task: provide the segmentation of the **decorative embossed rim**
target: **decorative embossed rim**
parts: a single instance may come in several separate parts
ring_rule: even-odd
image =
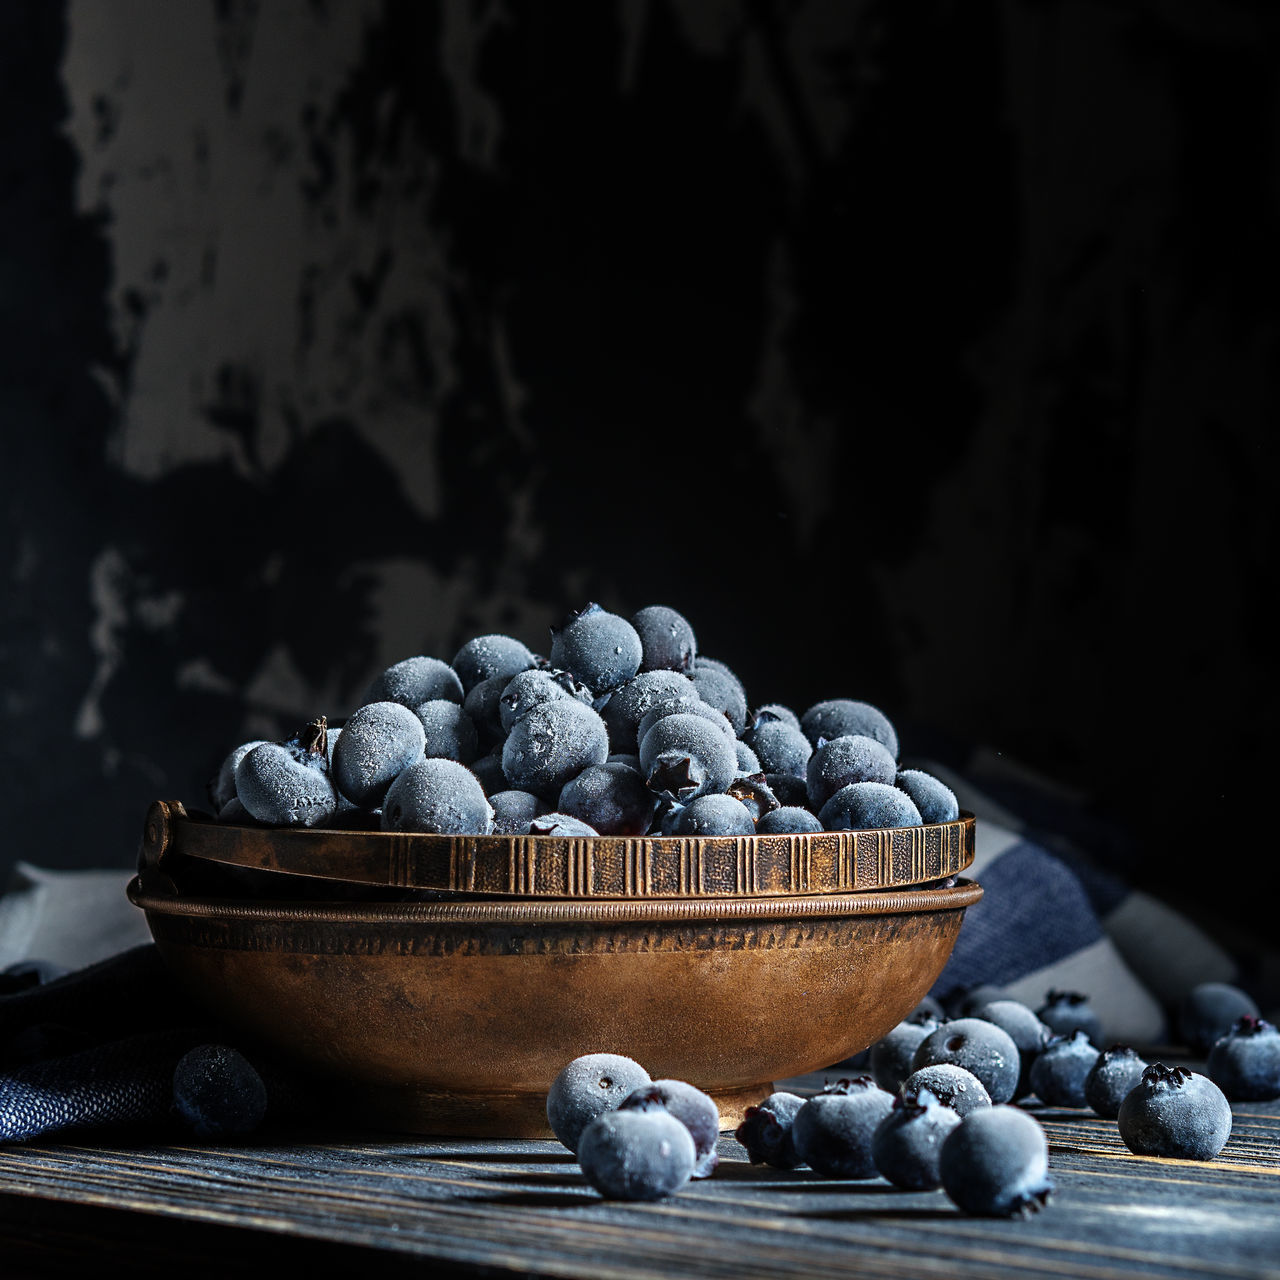
[[[952,822],[893,829],[731,837],[641,837],[463,836],[327,829],[242,827],[188,814],[180,803],[159,801],[152,805],[144,829],[139,868],[162,869],[174,855],[271,874],[281,873],[319,880],[494,898],[582,901],[722,899],[868,892],[926,884],[958,874],[971,864],[975,849],[974,817],[966,812]]]
[[[441,924],[575,924],[760,919],[898,914],[964,909],[981,899],[983,890],[977,882],[962,880],[950,887],[832,895],[734,899],[694,899],[566,901],[387,903],[275,903],[264,905],[231,900],[188,897],[145,889],[136,876],[127,888],[129,900],[144,911],[164,915],[271,922],[307,922],[364,925],[372,923]]]

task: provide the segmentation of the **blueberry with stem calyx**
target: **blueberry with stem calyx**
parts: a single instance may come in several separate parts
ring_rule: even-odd
[[[1112,1045],[1100,1054],[1085,1080],[1085,1101],[1098,1115],[1108,1119],[1116,1119],[1123,1101],[1130,1091],[1140,1083],[1143,1072],[1149,1064],[1130,1046]]]
[[[552,628],[551,662],[556,666],[569,671],[598,694],[610,692],[637,674],[642,658],[642,644],[636,630],[625,618],[607,611],[593,601],[580,611],[572,611],[562,626]]]
[[[798,1156],[820,1175],[856,1179],[874,1178],[877,1173],[872,1152],[872,1142],[877,1125],[892,1111],[893,1096],[878,1087],[868,1075],[826,1085],[821,1093],[810,1098],[797,1114],[791,1131]]]
[[[547,1120],[556,1137],[570,1150],[576,1153],[581,1133],[589,1123],[603,1113],[617,1108],[626,1097],[639,1087],[650,1082],[650,1075],[640,1064],[624,1055],[597,1053],[576,1057],[560,1071],[549,1090],[546,1108]]]
[[[905,1190],[931,1190],[941,1185],[940,1154],[943,1141],[961,1122],[961,1118],[952,1108],[945,1106],[928,1090],[924,1088],[895,1097],[892,1111],[878,1126],[873,1136],[872,1155],[877,1171],[894,1185]]]
[[[323,716],[301,728],[296,736],[281,744],[265,743],[246,753],[235,768],[237,797],[252,817],[263,823],[312,827],[323,825],[335,814],[338,802],[330,775],[327,747],[327,722]]]
[[[1197,1054],[1207,1054],[1218,1039],[1227,1034],[1238,1018],[1246,1016],[1259,1017],[1259,1008],[1246,992],[1228,983],[1212,982],[1199,984],[1186,993],[1181,1002],[1178,1012],[1178,1028],[1185,1042]]]
[[[695,1165],[691,1176],[696,1179],[708,1178],[718,1165],[717,1144],[720,1129],[718,1108],[710,1096],[684,1081],[661,1079],[639,1087],[620,1104],[619,1110],[664,1110],[686,1126],[695,1144]]]
[[[1118,1114],[1119,1133],[1126,1146],[1136,1154],[1200,1160],[1212,1159],[1221,1151],[1231,1133],[1232,1117],[1230,1107],[1221,1089],[1209,1078],[1181,1067],[1174,1067],[1158,1062],[1146,1067],[1139,1083],[1124,1099]]]
[[[1015,1107],[1001,1105],[971,1113],[945,1139],[940,1152],[939,1169],[944,1190],[950,1199],[965,1212],[976,1215],[1002,1217],[1025,1216],[1041,1208],[1053,1190],[1048,1171],[1048,1143],[1043,1129],[1033,1117]]]
[[[1081,1029],[1096,1046],[1104,1039],[1101,1021],[1089,1002],[1089,997],[1083,993],[1053,989],[1047,993],[1045,1003],[1035,1012],[1041,1021],[1056,1035],[1065,1035]]]
[[[693,628],[685,617],[670,607],[657,605],[643,608],[629,619],[641,642],[642,655],[639,669],[641,673],[658,670],[669,670],[682,673],[691,670],[697,653],[697,643]]]
[[[1215,1043],[1208,1056],[1208,1075],[1230,1099],[1244,1101],[1270,1101],[1280,1096],[1280,1032],[1269,1021],[1250,1015],[1245,1015],[1238,1019],[1228,1034]]]
[[[805,1099],[795,1094],[783,1091],[771,1094],[758,1105],[748,1107],[734,1137],[747,1149],[748,1158],[752,1164],[763,1163],[778,1169],[789,1169],[797,1167],[803,1163],[795,1149],[792,1133],[792,1127],[796,1115],[805,1103]]]
[[[1031,1091],[1047,1105],[1053,1107],[1082,1108],[1088,1105],[1085,1090],[1086,1081],[1099,1056],[1099,1051],[1082,1030],[1077,1030],[1068,1035],[1051,1037],[1032,1065],[1030,1073]]]

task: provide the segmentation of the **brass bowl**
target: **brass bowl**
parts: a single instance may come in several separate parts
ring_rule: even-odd
[[[983,893],[975,883],[897,891],[765,898],[604,901],[266,902],[188,896],[155,867],[128,886],[170,968],[200,1000],[246,1036],[339,1083],[355,1118],[411,1132],[475,1136],[546,1137],[545,1096],[554,1077],[574,1056],[597,1051],[621,1052],[641,1062],[653,1076],[685,1079],[715,1096],[727,1126],[771,1090],[771,1081],[827,1066],[868,1046],[904,1017],[934,983],[952,949],[965,909]]]

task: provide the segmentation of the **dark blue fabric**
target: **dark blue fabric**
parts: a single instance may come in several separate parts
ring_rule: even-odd
[[[956,989],[981,984],[1004,985],[1093,945],[1104,936],[1098,918],[1075,873],[1033,841],[1022,840],[982,867],[977,877],[985,891],[983,899],[968,911],[955,949],[933,992],[942,999]]]

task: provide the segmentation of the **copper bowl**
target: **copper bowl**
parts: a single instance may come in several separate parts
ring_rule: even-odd
[[[290,902],[221,899],[186,894],[154,866],[128,886],[169,966],[199,999],[247,1037],[340,1084],[356,1118],[411,1132],[475,1136],[546,1137],[545,1095],[555,1076],[574,1056],[595,1051],[621,1052],[641,1062],[653,1076],[685,1079],[715,1096],[727,1126],[771,1090],[771,1081],[827,1066],[870,1045],[906,1015],[934,983],[952,949],[966,908],[982,896],[978,885],[764,898],[584,901]]]

